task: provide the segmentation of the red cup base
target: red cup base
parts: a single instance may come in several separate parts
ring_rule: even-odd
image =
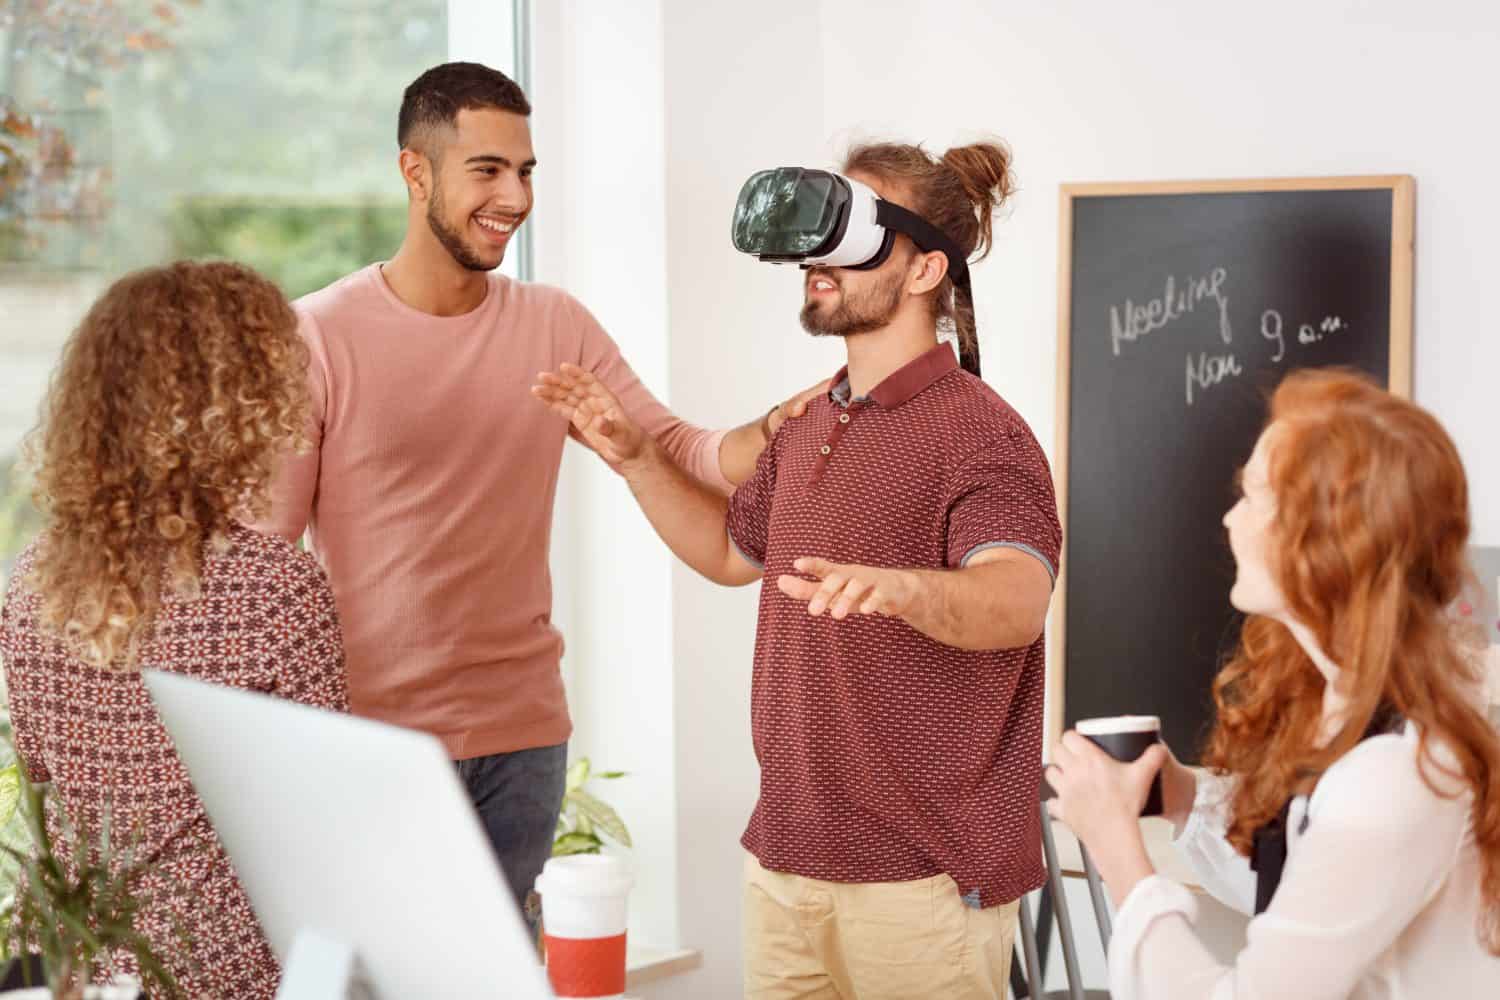
[[[623,993],[625,988],[626,933],[607,938],[573,939],[545,935],[548,977],[557,996],[561,998],[609,997]]]

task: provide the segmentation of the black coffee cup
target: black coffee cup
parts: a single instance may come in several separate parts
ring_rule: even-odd
[[[1110,756],[1122,762],[1134,762],[1153,744],[1160,742],[1160,719],[1155,716],[1115,716],[1081,720],[1074,726],[1077,732],[1105,750]],[[1154,778],[1141,816],[1160,816],[1163,811],[1161,776],[1159,772]]]

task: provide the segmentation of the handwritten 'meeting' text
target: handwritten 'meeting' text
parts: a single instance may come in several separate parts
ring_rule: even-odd
[[[1161,329],[1194,310],[1200,304],[1210,300],[1217,306],[1219,332],[1225,345],[1233,340],[1228,311],[1228,299],[1223,287],[1227,277],[1227,270],[1219,266],[1204,276],[1190,278],[1179,288],[1173,275],[1167,277],[1162,295],[1138,305],[1128,297],[1122,306],[1110,306],[1111,339],[1114,356],[1120,356],[1122,343],[1134,342],[1141,337]]]
[[[1128,297],[1123,304],[1110,306],[1110,331],[1113,356],[1121,356],[1124,346],[1178,322],[1202,305],[1213,318],[1218,336],[1226,348],[1233,343],[1227,290],[1228,270],[1218,266],[1200,276],[1188,277],[1180,286],[1174,275],[1166,277],[1162,294],[1139,304]],[[1213,352],[1192,350],[1186,351],[1184,389],[1186,406],[1191,407],[1214,387],[1244,374],[1244,364],[1233,350]],[[1340,316],[1327,314],[1317,323],[1302,323],[1296,328],[1295,346],[1308,349],[1327,339],[1345,336],[1350,327]],[[1261,313],[1260,332],[1263,339],[1271,344],[1274,353],[1270,360],[1274,365],[1283,362],[1293,341],[1280,312],[1268,308]],[[1180,323],[1185,330],[1195,324]]]

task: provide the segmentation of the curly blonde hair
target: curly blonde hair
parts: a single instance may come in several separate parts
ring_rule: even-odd
[[[266,514],[274,464],[283,453],[308,448],[307,348],[297,332],[296,316],[279,289],[251,269],[229,262],[180,262],[136,272],[119,280],[96,302],[66,345],[26,453],[36,478],[34,499],[46,518],[29,582],[42,597],[42,623],[86,663],[105,669],[130,670],[164,593],[195,600],[205,549],[224,552],[234,523]]]

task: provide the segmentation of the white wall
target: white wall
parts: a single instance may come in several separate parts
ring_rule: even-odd
[[[449,0],[447,7],[447,58],[451,61],[471,61],[483,63],[514,77],[516,71],[513,3],[490,0]]]
[[[663,138],[662,27],[659,4],[561,2],[536,5],[532,135],[538,159],[534,234],[538,280],[563,286],[586,303],[613,336],[640,377],[660,395],[668,391]],[[632,898],[631,933],[638,939],[665,946],[678,940],[676,759],[673,726],[671,561],[620,480],[592,455],[571,444],[565,456],[553,533],[554,617],[568,639],[564,670],[575,728],[570,757],[590,756],[597,769],[627,770],[629,777],[597,788],[632,828],[639,879]]]
[[[750,172],[763,166],[800,162],[822,144],[820,22],[817,5],[786,0],[757,3],[752,16],[729,18],[720,6],[672,0],[665,3],[669,282],[673,407],[693,419],[723,426],[757,418],[775,402],[837,370],[843,353],[836,344],[813,344],[795,319],[800,297],[800,272],[756,264],[730,249],[728,230],[735,194]],[[748,732],[751,653],[759,585],[735,590],[714,587],[679,565],[674,572],[674,658],[677,711],[682,944],[704,951],[704,971],[639,992],[644,997],[690,1000],[739,996],[740,845],[759,781]]]
[[[628,35],[660,30],[666,191],[664,266],[669,347],[664,363],[675,410],[707,425],[741,422],[838,366],[837,345],[815,344],[797,328],[798,281],[794,273],[749,262],[729,249],[726,229],[734,194],[752,169],[789,163],[831,161],[852,136],[920,138],[936,151],[983,132],[1011,142],[1021,183],[992,255],[974,274],[988,380],[1026,416],[1050,453],[1054,413],[1057,188],[1068,181],[1402,172],[1417,177],[1416,394],[1455,434],[1472,479],[1476,543],[1500,544],[1500,468],[1488,437],[1500,422],[1489,381],[1500,368],[1500,342],[1485,280],[1500,269],[1492,179],[1500,144],[1479,121],[1489,96],[1500,92],[1500,9],[1492,5],[1268,1],[1248,9],[1166,0],[1148,6],[1067,0],[1049,5],[770,0],[754,6],[651,0],[630,4],[573,2],[568,16],[614,24],[628,5],[640,21]],[[677,849],[682,943],[704,950],[704,970],[640,992],[653,998],[728,997],[738,993],[739,834],[754,798],[757,774],[748,744],[748,692],[755,594],[717,590],[678,568],[672,571],[671,657],[675,780]],[[577,606],[573,645],[631,646],[615,612]],[[578,593],[604,594],[639,581],[635,570],[595,561],[592,547]],[[627,189],[657,198],[657,165],[614,156],[602,169]],[[574,66],[575,99],[622,86],[612,74]],[[576,485],[592,505],[596,485],[615,516],[636,517],[622,491],[606,483]],[[658,108],[643,94],[621,113],[653,130]],[[572,230],[585,252],[602,228],[584,219]],[[653,302],[662,273],[646,264],[636,270]],[[585,287],[572,287],[603,315],[609,308]],[[655,650],[662,619],[651,616],[647,632]],[[660,249],[651,229],[642,250]],[[570,187],[565,200],[590,196]]]
[[[1420,7],[1398,2],[1273,2],[1235,9],[1175,0],[1148,5],[1068,2],[1046,6],[974,2],[923,4],[921,17],[882,14],[862,3],[823,3],[828,21],[842,25],[824,38],[828,98],[823,112],[831,126],[863,125],[926,138],[939,149],[969,129],[994,130],[1013,144],[1022,188],[996,254],[975,272],[987,356],[1010,360],[992,367],[991,382],[1028,417],[1044,444],[1052,442],[1058,183],[1069,181],[1409,172],[1417,177],[1416,395],[1455,435],[1471,476],[1477,544],[1500,541],[1500,466],[1487,446],[1499,415],[1480,373],[1500,369],[1500,315],[1483,291],[1500,255],[1488,234],[1496,219],[1490,177],[1500,142],[1471,126],[1460,108],[1500,87],[1495,57],[1500,17],[1493,5],[1440,2]],[[900,72],[880,72],[874,52],[884,52]],[[928,86],[957,97],[945,103]]]

